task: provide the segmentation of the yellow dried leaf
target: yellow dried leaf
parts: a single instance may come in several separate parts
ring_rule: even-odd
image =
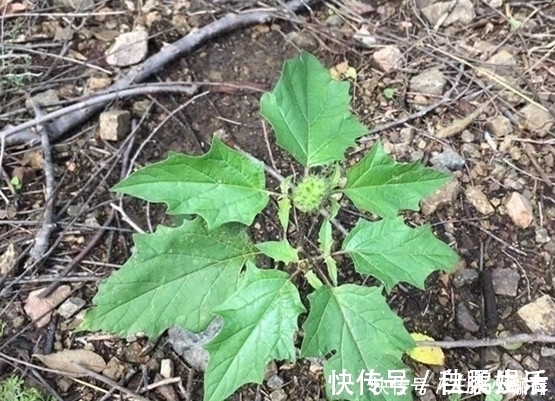
[[[348,79],[352,80],[356,80],[357,75],[356,68],[350,67],[347,61],[340,63],[330,69],[330,72],[333,79],[337,80]]]
[[[444,364],[444,354],[441,348],[437,347],[430,347],[426,346],[420,347],[417,346],[408,352],[408,355],[415,361],[430,365],[436,365],[440,366]],[[411,333],[411,337],[416,341],[435,341],[433,338],[420,333]]]

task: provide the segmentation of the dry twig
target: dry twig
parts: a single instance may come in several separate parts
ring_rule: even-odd
[[[475,348],[488,347],[503,346],[521,343],[532,343],[536,342],[545,343],[555,343],[555,336],[539,334],[519,334],[510,337],[494,339],[466,340],[444,341],[423,341],[417,342],[417,346],[423,347],[424,346],[428,347],[432,346],[446,349],[457,348]]]
[[[151,401],[150,399],[140,395],[133,391],[106,377],[102,375],[75,363],[73,363],[74,366],[80,369],[88,376],[103,383],[124,393],[137,400],[144,401]]]

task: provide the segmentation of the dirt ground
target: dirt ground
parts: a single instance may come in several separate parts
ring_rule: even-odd
[[[56,190],[55,224],[46,255],[39,264],[30,264],[28,255],[43,220],[45,175],[41,169],[41,144],[1,147],[0,212],[0,378],[15,374],[59,400],[88,400],[129,399],[129,394],[119,390],[106,395],[111,386],[95,377],[72,378],[47,372],[33,354],[47,354],[60,349],[91,349],[115,365],[115,381],[134,392],[160,379],[160,362],[172,359],[178,381],[142,394],[150,400],[198,400],[202,398],[202,373],[191,368],[166,342],[166,336],[153,343],[142,337],[123,339],[97,333],[74,334],[82,314],[65,317],[57,312],[40,328],[23,309],[32,292],[59,281],[61,273],[92,241],[94,245],[61,281],[70,288],[64,298],[75,297],[89,307],[99,281],[121,266],[133,251],[131,221],[147,232],[160,223],[172,224],[162,208],[125,197],[122,204],[126,216],[110,207],[120,199],[108,189],[127,173],[126,160],[135,169],[166,157],[170,151],[201,154],[207,151],[214,132],[223,128],[239,146],[286,176],[301,169],[276,143],[270,128],[259,115],[259,97],[276,83],[285,60],[307,49],[329,67],[348,64],[358,73],[353,81],[353,110],[372,132],[347,154],[347,165],[358,161],[378,138],[396,160],[406,162],[421,159],[425,165],[448,165],[456,179],[456,189],[427,212],[404,212],[408,225],[431,223],[435,233],[458,251],[463,261],[456,274],[431,274],[424,292],[406,285],[393,291],[388,302],[403,319],[408,330],[424,333],[438,340],[493,338],[532,332],[517,311],[546,295],[555,299],[553,279],[555,252],[555,105],[555,3],[541,0],[527,2],[473,0],[450,2],[436,19],[422,11],[433,4],[432,0],[333,1],[316,3],[301,15],[228,32],[199,47],[195,52],[172,62],[151,77],[150,82],[202,82],[195,101],[188,94],[160,93],[113,101],[105,109],[131,110],[133,132],[124,140],[110,142],[98,137],[98,114],[51,144]],[[71,4],[0,0],[2,20],[0,66],[0,127],[15,126],[35,116],[24,107],[27,97],[52,89],[61,103],[93,92],[90,81],[114,82],[126,69],[107,64],[104,54],[118,34],[143,24],[149,30],[148,55],[229,12],[280,5],[257,2],[183,0],[142,2],[109,0],[93,6],[107,16],[75,12]],[[501,347],[448,349],[444,368],[431,368],[406,359],[417,374],[433,369],[432,388],[441,370],[502,369],[545,370],[549,389],[546,395],[520,398],[536,401],[555,399],[555,345],[535,342],[511,350]],[[244,386],[232,400],[316,400],[324,398],[325,379],[316,361],[300,360],[295,365],[279,362],[270,370],[284,381],[278,389],[266,384]],[[252,233],[255,238],[275,239],[275,223],[262,213]],[[300,222],[292,241],[298,245],[317,237],[310,221]],[[340,282],[362,282],[346,260],[340,268]],[[337,217],[344,226],[352,227],[359,215],[349,206]],[[516,216],[510,198],[515,193],[531,205]],[[378,51],[395,48],[399,56],[392,61]],[[94,237],[107,220],[109,224],[100,239]],[[426,401],[447,399],[427,392]],[[460,121],[477,111],[465,124]],[[494,301],[494,310],[483,304]],[[420,75],[431,70],[432,78]]]

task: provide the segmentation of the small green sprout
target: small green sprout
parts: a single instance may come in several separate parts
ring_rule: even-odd
[[[388,87],[383,90],[383,94],[386,99],[391,100],[395,97],[395,89]]]
[[[14,376],[10,376],[0,382],[0,400],[21,401],[50,401],[54,398],[44,396],[40,391],[34,388],[26,386],[21,378]]]
[[[13,176],[10,182],[15,190],[17,191],[21,191],[23,185],[22,182],[19,177],[15,176]]]

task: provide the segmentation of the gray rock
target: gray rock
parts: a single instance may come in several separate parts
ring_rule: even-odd
[[[511,123],[509,119],[501,115],[497,115],[497,116],[493,118],[488,121],[487,126],[488,130],[490,131],[492,135],[498,138],[505,137],[513,132],[513,128]]]
[[[398,47],[394,46],[387,46],[373,53],[373,60],[382,71],[387,72],[401,68],[404,63],[404,58],[401,52]]]
[[[512,73],[512,69],[517,66],[517,62],[512,53],[504,49],[491,56],[487,62],[489,64],[493,66],[494,70],[497,74],[501,74]]]
[[[410,91],[426,95],[432,95],[437,96],[442,95],[447,81],[445,77],[441,71],[436,67],[426,70],[410,79]]]
[[[460,190],[460,185],[457,179],[454,178],[443,186],[432,193],[421,201],[421,210],[425,215],[429,215],[436,211],[439,207],[444,205],[453,204],[457,200]]]
[[[461,138],[463,142],[467,143],[471,143],[474,142],[475,138],[474,134],[473,134],[468,130],[464,130],[461,134]]]
[[[518,286],[520,278],[520,274],[512,269],[504,268],[497,268],[492,271],[492,280],[494,292],[498,295],[515,297],[517,294]]]
[[[549,112],[544,110],[537,106],[533,104],[529,104],[524,106],[520,111],[524,118],[524,125],[531,131],[540,137],[546,136],[555,121]]]
[[[278,389],[271,392],[270,397],[271,401],[284,401],[288,399],[288,397],[284,390],[282,389]]]
[[[205,371],[209,358],[209,354],[202,346],[212,340],[217,334],[221,328],[223,321],[219,318],[215,318],[203,332],[197,334],[177,326],[172,326],[168,331],[168,342],[172,347],[176,353],[183,357],[188,364],[196,370],[201,371]]]
[[[555,303],[548,295],[544,295],[536,300],[520,308],[517,312],[518,315],[531,332],[536,333],[551,334],[555,332]]]
[[[409,156],[410,158],[410,162],[419,161],[421,161],[424,157],[424,152],[421,150],[412,150]]]
[[[555,241],[549,240],[543,247],[544,251],[546,251],[552,254],[555,254]]]
[[[86,301],[80,298],[76,297],[70,297],[58,307],[58,314],[67,319],[73,316],[79,311],[86,305]]]
[[[284,383],[284,380],[279,375],[275,374],[269,378],[268,379],[266,383],[269,388],[272,389],[277,389],[282,387]]]
[[[307,32],[303,31],[292,31],[286,35],[286,39],[288,40],[300,49],[312,52],[316,51],[319,47],[318,42],[313,35]]]
[[[522,365],[529,371],[535,371],[539,370],[539,363],[535,359],[530,356],[526,356],[522,361]]]
[[[448,148],[443,151],[443,152],[436,155],[431,158],[430,161],[431,164],[438,169],[443,169],[451,171],[461,170],[465,165],[465,159],[452,149]]]
[[[330,16],[324,21],[326,25],[334,27],[339,27],[343,25],[343,19],[339,16],[336,14],[334,14]]]
[[[468,24],[472,22],[476,16],[473,4],[470,0],[452,0],[454,1],[439,2],[428,6],[421,9],[422,12],[431,24],[435,26],[441,19],[445,18],[442,23],[443,26],[448,26],[455,23]]]
[[[464,268],[457,271],[456,272],[453,278],[452,283],[455,288],[460,288],[466,285],[472,285],[477,281],[479,276],[477,270],[473,269]]]
[[[512,178],[508,177],[509,178],[504,179],[502,184],[511,189],[518,191],[522,190],[524,187],[522,183]]]
[[[545,244],[543,243],[548,243],[551,239],[546,228],[539,226],[535,228],[535,241],[538,243]]]
[[[474,44],[472,47],[473,51],[474,51],[478,54],[489,54],[496,50],[497,46],[494,43],[482,40],[478,38],[477,38],[475,39],[474,40]]]
[[[555,348],[544,346],[542,346],[540,350],[540,353],[541,357],[546,358],[551,357],[555,357]]]
[[[469,310],[463,303],[458,303],[456,310],[456,318],[458,326],[463,329],[469,332],[477,332],[480,328],[475,319]]]
[[[108,141],[118,141],[124,138],[130,131],[130,112],[123,110],[110,110],[100,114],[99,121],[99,133],[101,138]]]
[[[376,37],[370,34],[369,30],[365,27],[361,27],[353,36],[353,40],[354,39],[365,48],[373,48],[378,42],[378,41]]]
[[[151,102],[150,100],[146,99],[142,100],[138,100],[132,103],[132,112],[134,116],[138,117],[142,117],[149,109]]]
[[[106,62],[110,65],[121,67],[125,67],[137,64],[142,61],[146,57],[148,50],[148,35],[147,30],[139,29],[134,31],[122,34],[117,37],[114,43],[106,53]]]
[[[465,194],[468,200],[476,209],[480,213],[484,215],[494,214],[495,210],[489,201],[487,197],[482,191],[481,189],[475,186],[472,186],[466,189]]]
[[[50,89],[36,94],[26,101],[26,107],[31,110],[31,102],[35,103],[37,106],[44,107],[48,107],[60,102],[57,91],[53,90],[54,89]]]
[[[106,367],[102,370],[102,374],[107,377],[118,382],[129,367],[125,365],[127,364],[114,357],[112,357],[106,365]]]

